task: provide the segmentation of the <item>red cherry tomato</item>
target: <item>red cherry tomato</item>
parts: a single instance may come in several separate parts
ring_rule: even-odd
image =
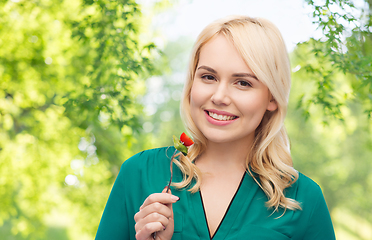
[[[188,136],[184,133],[182,133],[180,137],[180,141],[184,144],[183,145],[187,147],[192,145],[193,144],[194,144],[193,140]]]

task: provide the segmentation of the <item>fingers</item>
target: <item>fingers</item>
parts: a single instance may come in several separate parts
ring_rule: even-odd
[[[145,200],[144,204],[140,207],[140,211],[135,214],[134,219],[138,224],[139,222],[147,217],[146,221],[147,220],[155,220],[160,219],[160,215],[161,215],[168,219],[172,216],[171,202],[172,203],[173,203],[180,199],[179,198],[170,194],[162,193],[156,193],[151,195]]]
[[[144,222],[159,221],[163,220],[162,222],[165,227],[168,223],[164,222],[164,218],[169,219],[172,215],[172,211],[170,207],[158,202],[154,203],[149,205],[143,208],[138,212],[135,214],[134,219],[136,223],[140,223],[142,219]]]
[[[136,226],[136,239],[138,240],[153,239],[152,235],[153,233],[157,233],[157,235],[159,235],[163,232],[168,231],[168,229],[161,224],[163,223],[157,222],[151,222],[144,225],[141,229],[137,229],[137,223]],[[172,233],[173,235],[173,231],[172,229]]]
[[[156,212],[154,212],[138,220],[135,225],[135,230],[137,231],[145,229],[145,231],[150,230],[144,228],[149,227],[148,224],[151,224],[151,229],[156,228],[156,229],[152,232],[156,231],[164,230],[165,228],[169,223],[169,219],[171,215],[172,214],[167,215],[167,216],[160,214]],[[153,223],[157,223],[156,225],[152,225]],[[149,232],[149,233],[153,233],[151,232]]]
[[[165,187],[162,192],[162,193],[166,193],[171,194],[171,190],[170,187],[167,193],[167,189],[169,187]]]
[[[147,239],[150,237],[151,239],[151,235],[156,232],[157,233],[161,233],[159,232],[164,231],[167,229],[159,222],[149,222],[141,228],[139,230],[136,223],[136,238],[137,240],[142,239]]]
[[[162,193],[156,193],[152,194],[148,197],[146,199],[143,204],[140,208],[141,209],[155,202],[158,202],[164,204],[169,204],[177,202],[179,199],[180,198],[176,196],[171,194],[165,194],[164,192]]]
[[[136,239],[143,240],[151,239],[151,233],[157,232],[160,238],[160,235],[164,236],[170,236],[169,240],[173,234],[173,228],[174,222],[173,217],[172,204],[178,201],[180,198],[169,193],[166,193],[166,187],[162,193],[155,193],[148,196],[140,208],[139,212],[135,213],[134,219],[136,222],[135,226],[136,234]],[[169,239],[167,237],[163,239]]]
[[[164,228],[161,223],[157,222],[152,222],[147,224],[139,231],[136,230],[136,239],[139,240],[152,239],[152,238],[151,234],[155,232],[164,231]]]

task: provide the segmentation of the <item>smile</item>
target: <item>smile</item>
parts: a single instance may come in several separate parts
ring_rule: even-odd
[[[237,118],[237,116],[223,115],[218,114],[210,112],[211,111],[206,111],[210,117],[216,120],[223,121],[228,121],[233,120]]]

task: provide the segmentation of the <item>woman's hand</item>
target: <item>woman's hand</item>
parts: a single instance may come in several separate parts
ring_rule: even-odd
[[[156,232],[156,240],[171,240],[174,230],[174,222],[173,215],[172,204],[178,201],[179,197],[166,193],[166,188],[160,193],[155,193],[146,198],[143,204],[140,208],[140,211],[135,214],[134,219],[136,223],[135,225],[136,235],[136,240],[153,240],[152,234]]]

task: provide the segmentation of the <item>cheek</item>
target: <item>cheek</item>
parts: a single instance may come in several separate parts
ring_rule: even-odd
[[[266,97],[259,94],[246,95],[242,95],[236,94],[234,96],[236,106],[241,110],[243,114],[249,114],[253,116],[263,116],[267,109],[268,104],[268,100]]]
[[[195,101],[197,100],[196,97],[198,95],[196,95],[194,90],[192,89],[191,88],[190,97],[190,105],[191,111],[196,104]]]
[[[190,94],[190,113],[192,118],[194,119],[196,110],[198,107],[198,103],[197,105],[198,99],[197,95],[198,96],[195,91],[194,87],[192,87]]]
[[[199,84],[198,84],[194,82],[194,84],[192,86],[190,94],[190,104],[191,108],[194,107],[200,107],[203,103],[203,90],[204,89],[200,88]]]

